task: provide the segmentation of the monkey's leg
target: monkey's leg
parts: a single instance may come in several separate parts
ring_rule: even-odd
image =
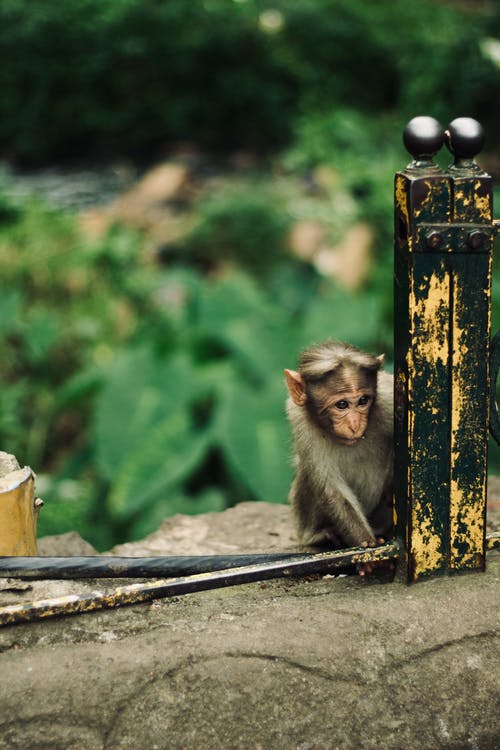
[[[326,499],[310,481],[308,473],[299,469],[293,480],[289,497],[294,513],[298,534],[301,544],[308,546],[325,546],[332,549],[342,548],[342,540],[332,525],[329,515],[325,510],[326,506]]]
[[[341,549],[343,545],[341,539],[332,529],[327,527],[328,528],[316,529],[303,529],[300,533],[300,538],[303,545],[310,546],[325,546],[332,549]]]
[[[375,535],[355,495],[344,482],[339,481],[340,487],[327,491],[310,481],[309,475],[305,472],[298,471],[291,488],[290,500],[295,513],[301,543],[308,545],[325,545],[336,548],[358,546],[376,543]]]
[[[332,526],[340,536],[345,546],[374,546],[376,543],[376,538],[373,530],[362,510],[355,496],[349,497],[350,493],[346,492],[345,495],[339,493],[332,496],[328,499],[328,509],[332,524]]]

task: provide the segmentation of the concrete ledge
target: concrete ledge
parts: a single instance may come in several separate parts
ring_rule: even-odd
[[[415,584],[349,577],[282,580],[200,593],[128,608],[0,629],[1,671],[0,706],[0,749],[43,748],[54,750],[131,750],[136,748],[190,750],[364,750],[432,750],[440,748],[482,750],[500,749],[500,674],[498,659],[500,553],[490,552],[486,574],[471,574]],[[158,532],[142,542],[112,550],[116,554],[186,554],[295,548],[288,507],[246,502],[224,513],[169,519]],[[0,604],[65,591],[82,592],[86,586],[113,587],[117,582],[31,582],[29,591],[0,591]],[[50,555],[68,539],[43,542]]]

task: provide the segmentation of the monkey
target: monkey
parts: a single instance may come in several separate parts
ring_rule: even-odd
[[[298,371],[285,369],[286,382],[289,394],[286,407],[293,437],[295,473],[289,495],[301,543],[308,546],[327,546],[333,548],[360,546],[373,546],[384,541],[380,536],[389,533],[392,522],[391,514],[393,471],[393,376],[382,370],[384,355],[375,356],[343,342],[329,340],[302,351]],[[372,572],[369,564],[366,572]]]

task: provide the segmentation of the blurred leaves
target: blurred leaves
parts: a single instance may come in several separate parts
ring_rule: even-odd
[[[273,0],[206,0],[202,2],[142,0],[69,0],[62,5],[45,0],[5,0],[0,6],[0,155],[24,165],[69,158],[126,156],[148,161],[182,143],[202,164],[191,194],[167,208],[175,219],[188,212],[187,231],[152,253],[140,233],[115,223],[98,240],[84,238],[73,215],[50,209],[39,201],[16,201],[0,188],[0,445],[37,471],[47,503],[40,517],[40,534],[75,529],[101,549],[154,530],[166,515],[220,510],[242,499],[285,502],[292,474],[282,368],[295,366],[301,348],[332,336],[392,357],[392,175],[405,164],[400,131],[409,117],[424,113],[441,118],[443,124],[462,113],[482,119],[492,151],[500,134],[500,75],[493,59],[484,52],[484,38],[500,35],[500,15],[494,4],[455,4],[426,0],[408,5],[407,0]],[[311,257],[290,254],[290,231],[299,220],[321,225],[326,249],[331,252],[356,222],[368,224],[373,238],[370,278],[354,293],[319,274]],[[500,325],[500,291],[495,270],[493,327]],[[199,153],[207,148],[216,155],[217,170]]]
[[[283,389],[279,387],[279,383],[270,382],[265,389],[255,390],[244,384],[236,382],[229,385],[224,391],[219,412],[216,417],[215,434],[216,439],[223,451],[229,466],[239,480],[247,487],[253,497],[270,502],[284,502],[288,493],[291,477],[287,464],[288,427],[284,419],[284,402]]]
[[[127,353],[115,362],[97,402],[94,421],[96,461],[104,479],[110,482],[112,488],[109,497],[110,512],[118,518],[130,518],[164,497],[198,467],[206,451],[208,440],[208,432],[194,429],[189,410],[190,401],[200,396],[200,379],[197,372],[183,356],[164,362],[155,360],[147,349]]]
[[[289,144],[297,118],[347,107],[376,115],[398,112],[398,127],[416,113],[424,112],[447,121],[461,112],[478,116],[494,134],[499,128],[498,70],[480,43],[500,32],[500,15],[495,3],[463,4],[424,0],[410,4],[405,0],[314,0],[247,0],[243,2],[216,0],[201,2],[142,0],[66,0],[62,7],[49,0],[5,0],[0,6],[0,150],[17,159],[33,162],[91,153],[149,155],[169,142],[189,140],[219,151],[235,148],[269,151]]]
[[[264,275],[285,256],[285,237],[290,224],[290,217],[285,213],[284,206],[280,205],[280,196],[274,192],[262,181],[253,183],[249,182],[244,187],[234,188],[204,199],[198,207],[200,220],[183,244],[182,252],[185,258],[198,262],[230,261],[237,262],[254,274]]]
[[[383,307],[376,293],[349,294],[283,255],[263,273],[250,274],[221,258],[217,271],[207,276],[191,267],[173,264],[160,267],[143,259],[137,234],[112,229],[104,239],[92,244],[81,238],[69,218],[27,203],[15,224],[0,228],[0,279],[7,292],[2,298],[0,336],[2,395],[0,426],[2,444],[44,475],[56,509],[40,516],[41,533],[64,529],[76,515],[75,497],[86,497],[77,514],[80,533],[102,546],[151,531],[166,514],[224,508],[241,498],[285,502],[291,477],[288,425],[285,418],[283,368],[295,365],[299,349],[313,341],[337,334],[363,346],[376,346],[383,331]],[[51,274],[41,274],[37,248]]]

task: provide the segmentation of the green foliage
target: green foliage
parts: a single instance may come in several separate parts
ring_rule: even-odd
[[[48,0],[5,0],[0,6],[0,148],[6,155],[31,162],[87,153],[130,153],[150,156],[152,149],[187,139],[225,152],[228,148],[275,149],[289,143],[297,119],[307,114],[320,114],[347,107],[377,117],[397,111],[402,121],[422,111],[447,121],[462,112],[481,118],[492,133],[499,132],[499,78],[493,62],[482,53],[480,42],[500,25],[498,8],[462,10],[434,0],[422,0],[409,6],[406,0],[381,0],[375,4],[360,0],[277,0],[271,5],[265,0],[187,2],[183,0],[115,0],[103,3],[98,0],[68,0],[60,5]]]
[[[105,4],[97,0],[69,0],[59,7],[48,0],[9,0],[0,7],[0,78],[3,94],[0,106],[0,143],[17,156],[31,161],[87,151],[143,152],[171,140],[190,138],[212,145],[226,145],[231,140],[257,148],[280,141],[286,128],[282,119],[290,110],[290,85],[287,70],[274,59],[267,39],[254,23],[249,23],[246,9],[235,5],[228,14],[226,2],[188,3],[181,0],[166,3],[153,0],[117,0]],[[227,131],[226,122],[231,121],[232,131]]]
[[[285,502],[290,481],[289,434],[284,411],[283,367],[294,365],[301,347],[332,334],[375,349],[386,341],[380,297],[369,290],[360,295],[350,295],[280,255],[265,274],[250,275],[230,266],[209,277],[186,267],[157,268],[142,260],[136,235],[114,229],[98,244],[82,240],[70,218],[35,205],[25,207],[16,221],[0,229],[0,283],[7,291],[0,302],[0,374],[2,378],[0,443],[36,469],[47,503],[40,517],[40,534],[76,528],[100,548],[150,532],[169,513],[220,509],[244,498]]]
[[[210,266],[223,260],[237,263],[257,275],[267,275],[270,269],[285,257],[285,241],[290,222],[278,195],[274,194],[266,185],[251,182],[243,187],[224,191],[201,201],[197,208],[199,215],[198,223],[182,245],[181,252],[183,258]]]

